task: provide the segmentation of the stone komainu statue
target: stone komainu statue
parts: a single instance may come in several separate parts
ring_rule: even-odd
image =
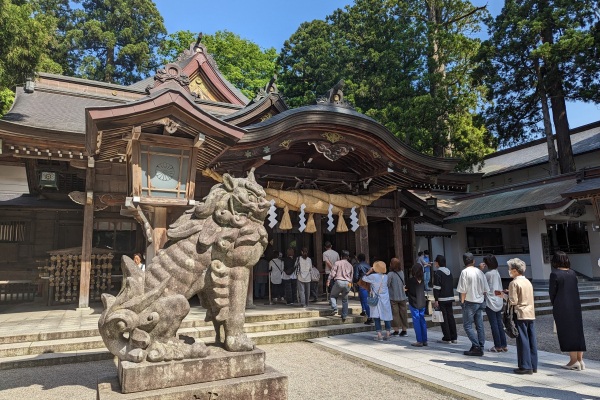
[[[254,344],[243,332],[246,298],[250,269],[255,265],[267,244],[267,233],[263,225],[270,205],[265,199],[265,191],[256,183],[252,171],[247,179],[235,178],[225,174],[222,183],[214,186],[204,201],[182,215],[168,230],[169,241],[147,267],[145,273],[138,268],[129,257],[123,256],[122,265],[124,280],[123,287],[117,297],[103,293],[102,300],[105,308],[99,320],[99,330],[108,349],[122,360],[135,362],[150,361],[154,362],[203,357],[208,356],[208,348],[201,342],[187,344],[177,338],[177,332],[183,319],[190,310],[188,299],[195,295],[199,296],[202,306],[207,309],[206,321],[212,321],[216,332],[216,341],[230,351],[248,351],[254,349]]]

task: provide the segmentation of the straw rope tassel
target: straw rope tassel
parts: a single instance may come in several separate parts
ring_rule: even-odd
[[[284,230],[288,230],[292,229],[292,225],[291,220],[289,213],[289,209],[286,205],[284,208],[284,213],[282,217],[281,221],[279,225],[279,229]]]
[[[359,216],[359,226],[363,227],[368,226],[368,223],[367,218],[364,211],[364,207],[360,207]]]
[[[341,210],[338,214],[338,222],[336,230],[336,232],[348,232],[348,229],[344,219],[343,213]]]
[[[308,233],[315,233],[316,231],[316,227],[314,219],[314,213],[309,213],[308,218],[306,223],[306,227],[305,232]]]

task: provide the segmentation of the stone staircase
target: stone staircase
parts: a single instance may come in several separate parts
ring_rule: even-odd
[[[359,315],[361,310],[358,301],[350,300],[350,313],[346,321],[342,322],[340,316],[329,316],[327,303],[323,302],[317,303],[307,309],[285,307],[287,306],[259,307],[246,313],[245,330],[257,345],[299,341],[330,336],[369,331],[374,330],[373,326],[364,324],[365,318]],[[110,359],[114,357],[105,348],[97,328],[82,328],[47,330],[30,333],[0,334],[0,370]],[[180,337],[200,338],[208,344],[214,343],[214,331],[211,324],[204,322],[202,312],[196,310],[196,314],[184,320],[179,331]],[[600,309],[600,282],[580,282],[580,293],[583,311]],[[535,286],[536,315],[552,314],[552,308],[546,287]],[[461,323],[462,315],[460,305],[455,305],[454,312],[457,323]],[[434,325],[427,316],[428,326]],[[412,327],[411,318],[408,323]]]

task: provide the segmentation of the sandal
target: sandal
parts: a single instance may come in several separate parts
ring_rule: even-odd
[[[376,341],[383,341],[383,337],[377,336],[373,339]]]
[[[495,347],[493,347],[488,350],[491,352],[493,352],[498,353],[504,351]]]
[[[503,347],[502,350],[504,352],[508,352],[508,347]]]

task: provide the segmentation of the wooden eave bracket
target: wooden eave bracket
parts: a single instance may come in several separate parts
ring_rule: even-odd
[[[134,218],[143,228],[144,235],[149,244],[153,242],[153,229],[151,225],[140,206],[135,204],[133,197],[126,197],[125,205],[121,207],[120,215]]]

